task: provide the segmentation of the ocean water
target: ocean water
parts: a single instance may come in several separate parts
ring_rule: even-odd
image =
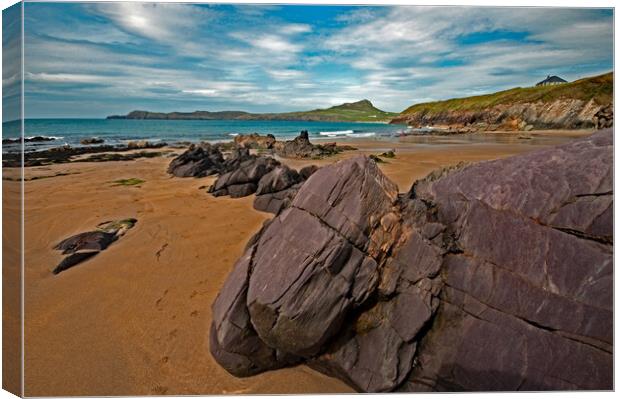
[[[54,137],[54,141],[26,143],[26,151],[38,150],[65,145],[78,146],[81,139],[95,137],[104,139],[106,144],[121,144],[134,140],[148,140],[154,142],[163,141],[168,143],[209,141],[214,142],[230,140],[236,135],[249,133],[272,134],[279,139],[289,139],[298,135],[300,131],[307,130],[312,141],[354,138],[385,138],[393,137],[404,130],[406,126],[375,123],[324,122],[302,121],[254,121],[232,120],[118,120],[96,119],[31,119],[25,121],[25,137],[41,136]],[[20,126],[18,121],[3,123],[2,139],[19,137]],[[3,144],[3,151],[19,151],[19,145]]]

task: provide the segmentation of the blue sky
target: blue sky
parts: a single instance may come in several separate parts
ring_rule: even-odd
[[[25,36],[26,67],[25,71],[26,117],[102,117],[112,114],[124,114],[135,109],[159,111],[228,110],[233,109],[257,112],[275,112],[311,109],[367,98],[380,108],[391,111],[401,111],[413,103],[485,93],[518,86],[529,86],[552,73],[570,80],[613,70],[613,14],[611,10],[587,9],[440,7],[256,6],[120,3],[26,3]]]

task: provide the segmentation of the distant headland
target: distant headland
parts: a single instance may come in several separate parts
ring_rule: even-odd
[[[252,113],[241,111],[215,111],[175,112],[165,113],[135,110],[125,115],[116,115],[108,116],[107,119],[147,119],[170,120],[219,120],[223,119],[230,120],[289,120],[312,121],[328,121],[333,122],[337,121],[348,122],[388,122],[399,114],[397,113],[387,112],[376,108],[369,100],[365,99],[360,101],[350,103],[346,103],[328,108],[305,111],[281,113]]]

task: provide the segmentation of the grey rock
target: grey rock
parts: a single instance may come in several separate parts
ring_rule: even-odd
[[[301,181],[300,175],[294,170],[285,165],[282,165],[275,168],[271,171],[263,176],[260,180],[256,191],[256,195],[260,195],[264,194],[273,193],[287,189]]]
[[[256,196],[253,205],[254,208],[260,211],[276,214],[289,206],[296,195],[302,183],[298,183],[286,189],[276,192],[259,195]]]
[[[168,168],[168,173],[178,177],[203,177],[219,173],[224,164],[224,158],[219,148],[208,143],[202,143],[198,145],[193,144],[182,154],[172,160]]]
[[[242,154],[238,158],[240,162],[235,161],[236,165],[230,167],[231,170],[219,176],[213,185],[209,188],[209,192],[216,196],[229,195],[235,198],[247,196],[252,194],[257,190],[260,179],[281,164],[271,157],[266,157],[250,156],[247,160]]]

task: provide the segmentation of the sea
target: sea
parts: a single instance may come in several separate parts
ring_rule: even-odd
[[[34,151],[67,145],[75,147],[81,146],[80,140],[87,138],[104,138],[104,144],[118,145],[137,140],[147,140],[151,142],[164,142],[171,144],[182,142],[219,142],[232,140],[235,135],[253,133],[272,134],[278,139],[283,140],[295,138],[303,129],[308,131],[311,141],[365,138],[389,139],[397,136],[407,130],[407,126],[375,123],[326,122],[308,121],[256,121],[234,120],[134,120],[112,119],[26,119],[25,124],[25,138],[40,136],[54,138],[54,141],[32,142],[25,142],[25,151]],[[20,121],[3,122],[2,139],[15,139],[20,137]],[[19,144],[3,144],[3,152],[19,151]]]

